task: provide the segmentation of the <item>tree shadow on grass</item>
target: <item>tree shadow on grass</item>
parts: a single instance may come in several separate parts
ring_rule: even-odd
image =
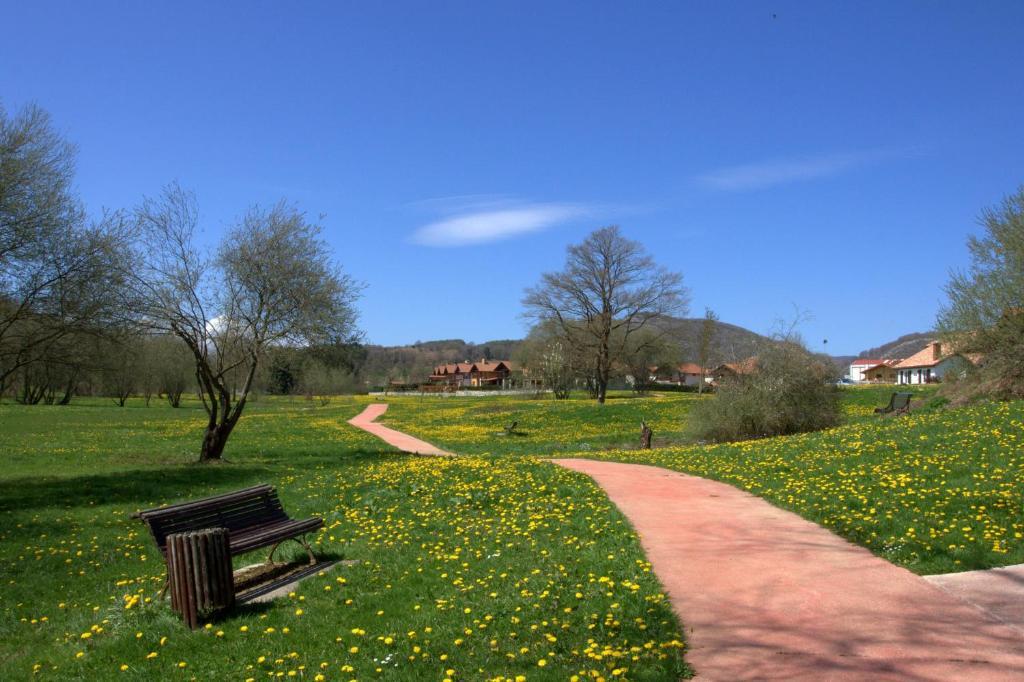
[[[262,478],[273,477],[268,468],[257,466],[213,466],[181,466],[66,477],[25,478],[0,481],[0,512],[21,512],[52,508],[71,509],[113,504],[149,506],[212,494],[221,488],[257,484]]]
[[[193,464],[74,476],[30,477],[0,480],[0,512],[24,512],[43,509],[78,509],[101,505],[134,505],[145,508],[212,495],[232,489],[266,482],[274,485],[283,473],[280,465],[293,465],[298,469],[311,470],[321,467],[342,467],[409,456],[383,446],[379,449],[363,448],[348,450],[341,454],[293,454],[287,457],[274,457],[248,463]]]

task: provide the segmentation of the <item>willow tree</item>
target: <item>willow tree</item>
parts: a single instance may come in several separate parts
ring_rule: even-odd
[[[669,333],[668,319],[686,312],[688,296],[681,275],[656,265],[640,243],[625,238],[616,225],[595,230],[582,243],[568,246],[566,266],[561,272],[543,273],[540,284],[527,290],[523,301],[527,316],[540,322],[555,325],[570,348],[587,361],[598,402],[605,403],[609,380],[615,367],[621,365],[641,334],[645,338],[644,345],[654,343]]]
[[[301,211],[283,202],[268,209],[253,206],[227,231],[216,250],[204,251],[194,239],[200,222],[195,196],[175,184],[167,187],[159,197],[144,200],[136,211],[138,234],[129,297],[140,324],[156,332],[172,334],[183,340],[194,358],[196,377],[208,418],[201,446],[200,461],[218,460],[242,414],[260,363],[270,348],[283,345],[304,346],[354,338],[357,334],[355,304],[361,289],[332,259],[318,226],[309,222]]]

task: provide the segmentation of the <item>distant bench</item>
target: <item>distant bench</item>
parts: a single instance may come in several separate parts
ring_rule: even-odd
[[[167,555],[167,537],[173,534],[212,528],[228,529],[230,554],[234,556],[265,547],[273,546],[267,560],[272,564],[274,552],[285,540],[294,540],[306,549],[312,566],[316,559],[304,535],[320,528],[324,522],[319,516],[295,521],[285,513],[274,486],[264,484],[228,493],[139,512],[134,515],[145,523],[165,559]]]
[[[904,392],[894,392],[891,396],[887,406],[874,409],[875,414],[903,414],[908,413],[910,409],[910,405],[913,394]]]

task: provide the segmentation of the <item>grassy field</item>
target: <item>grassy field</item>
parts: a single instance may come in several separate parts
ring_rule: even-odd
[[[656,392],[643,396],[623,392],[611,392],[607,403],[601,406],[580,393],[567,400],[540,400],[529,397],[465,397],[435,396],[382,398],[392,406],[380,420],[393,428],[415,434],[431,442],[461,454],[527,454],[548,457],[597,451],[631,449],[639,442],[641,420],[645,420],[655,432],[653,446],[659,448],[686,443],[686,415],[695,401],[709,398],[692,393]],[[873,419],[873,409],[886,403],[893,388],[868,386],[844,389],[842,403],[845,421],[853,423]],[[934,392],[933,387],[909,387],[916,405],[926,404]],[[516,435],[504,436],[503,429],[514,421],[518,423]]]
[[[655,445],[662,446],[682,442],[688,408],[699,396],[687,393],[663,393],[640,397],[628,392],[612,392],[607,403],[602,406],[578,393],[568,400],[537,399],[530,397],[452,397],[448,396],[388,397],[389,411],[379,420],[394,428],[424,436],[428,440],[460,454],[541,454],[552,456],[562,453],[628,447],[638,442],[641,420],[646,420],[656,432]],[[514,421],[518,423],[515,434],[506,437],[503,428]]]
[[[678,440],[683,425],[672,423],[672,415],[683,415],[696,396],[674,394],[609,403],[607,411],[589,401],[566,401],[549,413],[524,403],[478,405],[468,398],[433,412],[409,410],[402,402],[386,415],[396,425],[459,452],[463,433],[477,433],[479,449],[492,452],[531,452],[540,457],[570,455],[653,464],[734,484],[818,523],[892,561],[924,575],[1024,563],[1024,403],[994,403],[953,410],[935,408],[932,387],[914,387],[916,411],[908,417],[878,418],[872,409],[887,402],[891,387],[856,387],[843,390],[844,426],[817,433],[711,446],[677,444],[648,451],[635,450],[640,415],[645,416],[672,441]],[[530,436],[506,446],[509,439],[493,435],[501,421],[518,414]],[[590,437],[587,449],[573,454],[573,442],[584,442],[578,434],[605,429],[605,436]]]
[[[603,407],[586,400],[551,401],[520,398],[391,398],[385,422],[466,456],[452,461],[400,456],[344,423],[371,399],[342,397],[323,407],[301,400],[264,399],[252,404],[227,449],[228,464],[194,466],[202,412],[198,405],[115,408],[109,401],[80,401],[69,407],[0,406],[0,610],[0,659],[9,678],[116,679],[260,679],[267,678],[492,680],[589,678],[669,680],[687,672],[681,658],[683,637],[627,523],[588,478],[548,465],[542,458],[573,455],[656,464],[729,482],[811,519],[921,574],[1024,562],[1024,402],[983,405],[957,410],[938,409],[926,388],[914,400],[923,407],[907,417],[881,419],[872,414],[892,389],[857,388],[842,393],[847,424],[824,432],[730,445],[683,445],[687,410],[700,398],[691,394],[617,395]],[[360,562],[305,582],[295,595],[272,605],[240,610],[205,630],[189,634],[155,598],[164,578],[160,558],[142,526],[128,517],[137,509],[262,482],[276,483],[292,515],[320,514],[328,521],[316,551]],[[657,450],[635,450],[641,418],[655,428]],[[514,419],[521,435],[498,435]]]
[[[347,397],[322,408],[303,401],[263,400],[251,405],[228,447],[229,464],[194,466],[202,414],[195,404],[176,411],[163,406],[118,408],[106,401],[80,401],[69,407],[0,406],[0,577],[0,653],[5,679],[350,679],[430,680],[614,678],[665,680],[684,674],[681,632],[628,524],[589,479],[527,457],[424,459],[391,454],[376,440],[343,424],[369,401]],[[276,483],[286,508],[295,516],[321,514],[327,525],[315,542],[318,553],[360,562],[304,582],[294,596],[268,606],[243,608],[198,633],[186,632],[157,598],[164,569],[154,544],[131,513],[142,508],[262,482]]]

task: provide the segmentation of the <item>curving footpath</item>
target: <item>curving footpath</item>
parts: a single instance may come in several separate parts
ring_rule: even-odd
[[[416,455],[429,456],[452,457],[454,455],[431,444],[375,422],[375,420],[387,411],[388,405],[384,403],[369,404],[360,414],[347,421],[350,425],[363,430],[379,438],[399,450]]]
[[[687,659],[701,680],[1024,680],[1024,636],[1019,630],[945,592],[923,578],[878,557],[819,526],[732,486],[652,466],[563,458],[554,463],[590,475],[632,523],[653,566],[687,632]]]

